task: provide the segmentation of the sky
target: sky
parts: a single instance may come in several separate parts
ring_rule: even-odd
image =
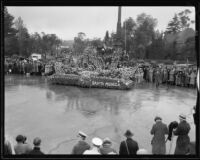
[[[75,36],[77,36],[78,32],[83,32],[86,34],[86,38],[92,39],[93,38],[99,38],[103,39],[107,30],[111,33],[112,32],[116,32],[117,21],[118,17],[118,6],[108,7],[105,6],[101,7],[55,7],[42,7],[38,6],[34,7],[25,7],[13,6],[11,7],[7,7],[9,13],[16,18],[21,17],[30,34],[37,32],[39,33],[44,32],[47,34],[56,34],[60,39],[65,40],[73,40]],[[192,12],[190,16],[191,20],[195,20],[195,7],[186,7],[182,6],[178,7],[143,7],[122,7],[122,11],[121,24],[126,18],[132,17],[135,21],[137,16],[143,12],[157,19],[158,23],[156,29],[160,31],[165,31],[168,23],[173,18],[174,14],[189,8]],[[196,28],[193,24],[192,28]]]

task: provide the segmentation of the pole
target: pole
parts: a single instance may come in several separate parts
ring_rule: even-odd
[[[126,20],[125,22],[125,54],[126,52]]]

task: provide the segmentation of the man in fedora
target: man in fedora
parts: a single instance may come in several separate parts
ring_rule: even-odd
[[[87,155],[100,155],[101,154],[99,150],[101,145],[102,145],[102,140],[99,138],[96,137],[92,139],[93,148],[91,150],[87,150],[82,154]]]
[[[153,135],[154,135],[152,141],[151,140],[152,150],[152,154],[165,154],[166,152],[165,135],[169,134],[168,133],[168,129],[167,125],[162,122],[162,118],[158,116],[156,116],[154,120],[155,122],[155,123],[152,128],[150,133]]]
[[[129,130],[127,130],[124,135],[127,139],[121,142],[119,152],[120,155],[128,155],[133,154],[131,155],[136,155],[137,150],[138,152],[139,146],[138,148],[138,143],[132,139],[133,133]]]
[[[116,150],[115,151],[112,147],[112,143],[110,139],[109,138],[105,138],[103,141],[102,147],[100,149],[101,154],[103,155],[112,154],[116,154],[117,153]]]
[[[87,137],[87,136],[84,132],[80,131],[79,132],[77,136],[78,138],[79,136],[79,140],[77,144],[73,147],[72,154],[78,155],[83,154],[83,152],[89,149],[90,149],[90,145],[85,141]]]
[[[175,153],[173,154],[183,155],[187,154],[190,141],[190,139],[188,135],[190,130],[190,126],[188,122],[186,120],[186,116],[184,114],[180,114],[179,117],[180,123],[179,123],[177,128],[174,132],[174,135],[177,136],[178,136],[176,143]]]

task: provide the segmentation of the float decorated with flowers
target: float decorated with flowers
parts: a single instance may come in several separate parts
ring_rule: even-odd
[[[117,89],[121,89],[123,90],[130,89],[134,86],[135,82],[135,77],[136,67],[128,67],[122,66],[118,67],[120,59],[120,58],[115,55],[116,56],[109,56],[105,58],[96,54],[94,49],[92,52],[90,48],[89,51],[87,49],[83,55],[75,58],[72,56],[62,59],[56,61],[53,66],[55,71],[52,75],[48,76],[48,81],[54,84],[66,85],[70,85],[83,87],[90,88],[96,88]],[[110,62],[105,63],[106,59],[110,58]],[[90,52],[89,54],[87,53]]]

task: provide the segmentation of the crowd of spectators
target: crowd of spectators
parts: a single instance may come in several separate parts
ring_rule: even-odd
[[[26,59],[14,58],[16,59],[5,59],[4,66],[4,70],[5,74],[20,74],[37,75],[42,75],[42,73],[43,73],[45,69],[45,65],[42,61],[38,60]]]
[[[175,121],[171,122],[168,126],[162,122],[162,117],[156,116],[154,120],[155,121],[149,133],[153,136],[150,142],[152,146],[151,152],[143,148],[139,148],[139,144],[133,137],[134,135],[132,131],[128,130],[123,135],[127,138],[122,141],[119,146],[119,153],[112,147],[112,140],[107,137],[102,140],[101,138],[97,137],[92,137],[92,146],[86,140],[88,135],[81,131],[77,134],[78,141],[72,148],[71,154],[76,155],[141,155],[151,155],[149,154],[158,155],[162,155],[169,154],[166,150],[166,142],[169,141],[173,143],[174,136],[177,136],[176,145],[174,153],[176,155],[184,155],[195,154],[195,142],[191,142],[189,137],[190,125],[186,120],[186,115],[180,113],[179,118],[180,122],[179,123]],[[26,142],[26,136],[22,135],[18,135],[16,138],[16,143],[13,150],[9,141],[5,139],[4,144],[4,151],[5,155],[10,155],[14,154],[19,155],[25,154],[32,155],[41,155],[45,153],[40,150],[41,140],[38,136],[33,141],[33,147]],[[169,150],[171,150],[171,146],[170,148]]]
[[[197,71],[195,67],[186,67],[188,66],[182,67],[178,67],[174,65],[168,66],[164,66],[158,66],[157,67],[149,66],[139,67],[136,72],[136,81],[139,83],[144,82],[155,83],[157,87],[161,84],[165,84],[183,87],[188,87],[195,88],[197,85]]]

